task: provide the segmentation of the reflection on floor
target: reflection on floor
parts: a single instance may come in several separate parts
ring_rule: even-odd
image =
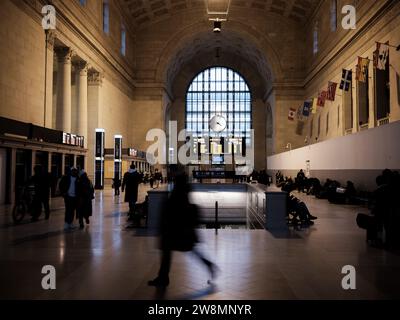
[[[158,292],[153,288],[147,286],[147,281],[155,276],[158,270],[159,256],[156,237],[143,229],[139,230],[125,229],[127,205],[112,195],[111,190],[97,193],[94,208],[94,215],[88,228],[67,233],[63,233],[63,215],[62,202],[58,200],[52,202],[53,211],[50,220],[12,226],[9,207],[0,207],[0,299],[152,299],[156,298],[179,299],[375,299],[400,297],[400,258],[398,253],[368,247],[365,242],[365,233],[357,228],[355,221],[356,213],[362,209],[356,207],[332,205],[325,201],[300,195],[307,203],[312,214],[320,217],[311,229],[299,231],[288,237],[275,237],[265,230],[224,229],[215,235],[214,230],[199,229],[203,242],[200,246],[204,253],[216,262],[222,271],[214,287],[206,285],[208,274],[190,253],[174,253],[170,287],[164,292]],[[54,265],[57,271],[57,286],[55,291],[44,291],[41,287],[41,269],[43,265]],[[341,270],[344,265],[353,265],[357,272],[357,290],[344,291],[341,286],[342,275]],[[144,199],[145,189],[141,186],[140,201]]]

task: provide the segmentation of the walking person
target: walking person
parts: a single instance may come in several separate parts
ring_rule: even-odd
[[[135,206],[137,201],[138,195],[138,187],[141,182],[140,176],[136,169],[135,165],[131,164],[129,171],[124,174],[122,185],[122,192],[125,192],[125,196],[124,201],[129,203],[129,220],[133,220],[134,218],[135,210]]]
[[[214,279],[218,269],[216,265],[207,259],[198,251],[194,247],[198,240],[195,228],[198,223],[198,207],[190,203],[188,198],[189,188],[186,175],[176,175],[175,185],[170,197],[167,202],[165,209],[161,217],[160,234],[160,249],[162,250],[161,263],[158,275],[155,279],[148,282],[148,286],[165,287],[169,285],[169,274],[171,265],[172,251],[180,251],[185,252],[192,251],[208,269],[212,279]]]
[[[120,194],[121,181],[119,177],[117,175],[113,180],[113,185],[112,185],[114,189],[114,194],[115,196],[119,196]]]
[[[50,178],[48,173],[44,171],[40,165],[36,165],[34,168],[34,175],[30,179],[28,183],[29,184],[34,186],[33,206],[32,217],[31,221],[33,222],[38,221],[41,214],[42,208],[42,204],[45,211],[45,219],[48,220],[50,213],[49,201],[50,193]]]
[[[94,189],[93,185],[86,172],[82,171],[77,185],[77,214],[79,219],[80,229],[84,229],[84,219],[86,224],[90,224],[89,216],[92,216],[92,201],[94,198]]]
[[[62,195],[64,199],[65,205],[65,222],[64,229],[67,231],[77,228],[73,225],[73,221],[76,213],[77,205],[77,187],[79,179],[78,176],[78,170],[75,168],[71,168],[70,172],[63,176],[60,182],[59,188]]]

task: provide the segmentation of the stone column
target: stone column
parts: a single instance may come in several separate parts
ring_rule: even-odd
[[[31,153],[31,175],[35,174],[34,173],[34,168],[36,165],[36,150],[32,150]]]
[[[77,79],[78,104],[77,127],[77,135],[84,136],[85,140],[85,147],[87,146],[88,126],[88,67],[87,63],[83,61],[77,64],[77,74],[78,72]]]
[[[54,52],[54,43],[56,35],[54,30],[46,30],[46,42],[45,65],[45,86],[44,91],[45,89],[44,105],[45,103],[44,112],[44,127],[52,128],[53,110],[53,76]]]
[[[72,51],[68,48],[57,48],[56,52],[58,59],[58,68],[57,91],[57,108],[56,125],[56,129],[61,130],[65,132],[71,132],[71,65]]]
[[[88,127],[87,142],[87,164],[86,171],[91,179],[94,180],[94,166],[95,158],[94,160],[95,146],[95,128],[102,128],[101,117],[100,117],[102,101],[102,92],[103,74],[93,69],[89,69],[88,74],[88,119],[87,123]]]
[[[10,190],[11,190],[10,194],[10,198],[9,200],[11,205],[13,205],[15,204],[16,196],[16,182],[15,184],[16,178],[16,153],[17,149],[16,148],[12,148],[11,150],[10,169]]]
[[[65,173],[65,155],[63,152],[61,156],[61,161],[62,175],[65,175],[66,171]]]
[[[374,90],[375,86],[374,79],[375,75],[373,63],[370,63],[369,66],[369,80],[368,78],[369,84],[369,93],[368,91],[369,99],[369,128],[373,128],[377,125],[375,120],[376,116],[375,107],[375,99]]]

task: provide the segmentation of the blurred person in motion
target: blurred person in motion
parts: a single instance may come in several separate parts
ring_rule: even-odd
[[[198,251],[194,247],[198,241],[198,237],[195,229],[198,223],[198,210],[197,206],[190,203],[188,197],[190,189],[186,175],[182,174],[176,176],[174,188],[167,202],[161,217],[160,230],[160,248],[162,251],[161,260],[161,264],[158,275],[155,279],[148,282],[148,286],[165,287],[169,285],[169,275],[172,257],[172,251],[178,251],[185,252],[192,251],[208,269],[212,280],[214,280],[219,269],[216,265],[207,259]]]

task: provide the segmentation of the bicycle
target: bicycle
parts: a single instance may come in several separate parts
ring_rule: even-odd
[[[19,224],[24,218],[27,213],[31,214],[32,216],[33,206],[33,200],[35,193],[35,189],[33,185],[27,185],[29,186],[25,186],[21,187],[19,192],[18,193],[18,199],[17,199],[12,212],[12,217],[15,224]]]

